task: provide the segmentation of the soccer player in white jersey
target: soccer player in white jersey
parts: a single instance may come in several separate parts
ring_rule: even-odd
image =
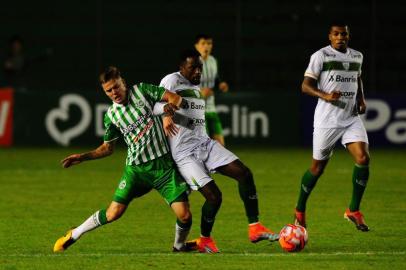
[[[323,48],[314,53],[311,57],[309,65],[305,72],[301,92],[318,98],[318,103],[314,115],[313,150],[313,158],[310,167],[302,177],[299,197],[295,212],[295,224],[306,226],[305,210],[307,200],[318,179],[322,174],[332,154],[336,142],[341,138],[341,144],[348,150],[355,162],[352,178],[353,187],[352,198],[350,203],[344,214],[345,218],[353,222],[359,230],[368,232],[369,228],[365,223],[363,215],[359,210],[361,200],[369,178],[369,154],[367,133],[359,115],[365,113],[366,108],[361,77],[361,70],[363,55],[359,52],[348,47],[348,42],[350,38],[349,29],[345,23],[334,23],[330,25],[329,35],[330,45]]]
[[[159,101],[168,101],[168,106],[164,109],[168,115],[173,115],[173,111],[183,102],[181,97],[161,87],[143,83],[136,85],[132,88],[128,89],[117,67],[108,67],[100,76],[100,82],[105,93],[113,102],[105,115],[104,122],[106,130],[104,137],[104,143],[96,149],[90,152],[70,155],[61,161],[64,168],[89,160],[103,158],[113,153],[116,141],[119,137],[123,136],[128,148],[128,153],[123,175],[118,184],[112,201],[108,208],[97,211],[79,226],[68,231],[65,236],[58,239],[54,246],[54,252],[60,252],[65,250],[79,239],[83,234],[96,228],[116,220],[122,216],[132,199],[142,196],[155,188],[171,207],[177,217],[174,246],[172,251],[181,251],[185,249],[185,241],[191,226],[192,218],[189,208],[187,193],[189,189],[187,185],[176,169],[175,165],[170,155],[160,117],[153,115],[153,105]]]
[[[217,141],[224,146],[225,145],[222,126],[221,122],[216,110],[215,103],[215,89],[218,89],[223,92],[227,92],[229,88],[228,84],[224,81],[220,80],[217,61],[215,57],[211,55],[213,44],[213,39],[211,36],[204,34],[199,34],[195,39],[195,48],[200,53],[203,65],[200,86],[202,95],[205,99],[206,103],[206,110],[205,119],[207,132],[209,136]]]
[[[221,205],[222,195],[216,184],[211,177],[210,173],[217,172],[235,179],[238,183],[239,193],[244,205],[249,224],[248,229],[250,241],[254,243],[263,240],[277,240],[278,236],[262,225],[259,221],[258,201],[256,189],[252,173],[235,155],[207,135],[205,125],[205,103],[199,88],[202,66],[199,53],[194,50],[189,50],[182,53],[180,61],[180,71],[165,76],[159,85],[181,96],[187,101],[188,106],[177,111],[172,119],[164,116],[164,129],[169,138],[171,152],[180,172],[192,190],[199,190],[206,200],[202,208],[201,229],[201,237],[188,243],[191,245],[195,243],[197,248],[200,252],[215,253],[219,251],[210,235],[212,230],[216,214]],[[161,114],[163,104],[156,103],[154,113]]]

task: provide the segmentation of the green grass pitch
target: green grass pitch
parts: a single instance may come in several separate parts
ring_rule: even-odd
[[[91,149],[63,149],[14,148],[0,150],[0,269],[236,269],[406,269],[406,154],[404,150],[372,150],[370,181],[361,206],[371,231],[367,233],[357,231],[354,226],[343,218],[343,213],[349,202],[352,188],[351,178],[353,162],[345,151],[338,149],[308,201],[308,223],[309,243],[301,253],[290,254],[282,251],[278,243],[261,242],[253,245],[248,241],[246,220],[235,182],[222,176],[214,176],[223,193],[223,204],[217,217],[213,235],[223,253],[214,255],[202,254],[175,254],[171,252],[175,219],[170,209],[155,191],[133,201],[125,215],[120,220],[85,235],[63,254],[52,254],[52,248],[55,240],[64,234],[67,229],[80,224],[95,211],[105,206],[109,203],[123,168],[125,151],[119,148],[112,157],[81,164],[68,169],[62,169],[59,162],[65,155]],[[276,231],[292,221],[293,210],[298,194],[300,178],[310,163],[311,149],[260,149],[234,148],[235,153],[253,170],[259,196],[261,219],[265,225]],[[190,238],[199,235],[200,208],[203,201],[200,193],[194,192],[190,198],[194,221]]]

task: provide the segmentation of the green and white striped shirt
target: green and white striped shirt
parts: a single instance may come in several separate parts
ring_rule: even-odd
[[[153,160],[169,152],[167,141],[163,131],[161,118],[153,115],[153,108],[155,103],[161,101],[163,95],[165,91],[165,88],[143,83],[141,83],[128,90],[128,103],[123,105],[115,103],[111,105],[105,115],[104,120],[105,130],[104,141],[109,142],[118,139],[121,133],[128,147],[128,153],[126,161],[126,165],[136,165]]]

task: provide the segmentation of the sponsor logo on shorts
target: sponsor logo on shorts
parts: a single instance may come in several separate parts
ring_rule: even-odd
[[[126,186],[126,180],[122,180],[119,184],[119,189],[124,189]]]

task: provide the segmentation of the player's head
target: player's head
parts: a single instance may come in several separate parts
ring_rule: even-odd
[[[341,22],[335,21],[337,22],[332,22],[329,27],[329,39],[332,47],[337,50],[340,51],[345,52],[348,46],[348,42],[350,38],[349,28],[347,24],[345,22]]]
[[[201,55],[203,58],[204,59],[205,59],[211,54],[213,46],[213,39],[211,36],[204,34],[200,34],[196,36],[195,40],[195,44],[194,44],[196,49]]]
[[[188,49],[190,50],[185,50],[181,53],[180,58],[179,66],[180,70],[180,73],[194,85],[199,85],[200,83],[201,76],[202,70],[202,63],[201,58],[199,52],[194,49]]]
[[[106,95],[114,102],[119,104],[123,104],[127,103],[127,90],[126,85],[124,80],[121,76],[121,74],[118,68],[113,66],[109,66],[100,74],[99,79],[102,87]]]

